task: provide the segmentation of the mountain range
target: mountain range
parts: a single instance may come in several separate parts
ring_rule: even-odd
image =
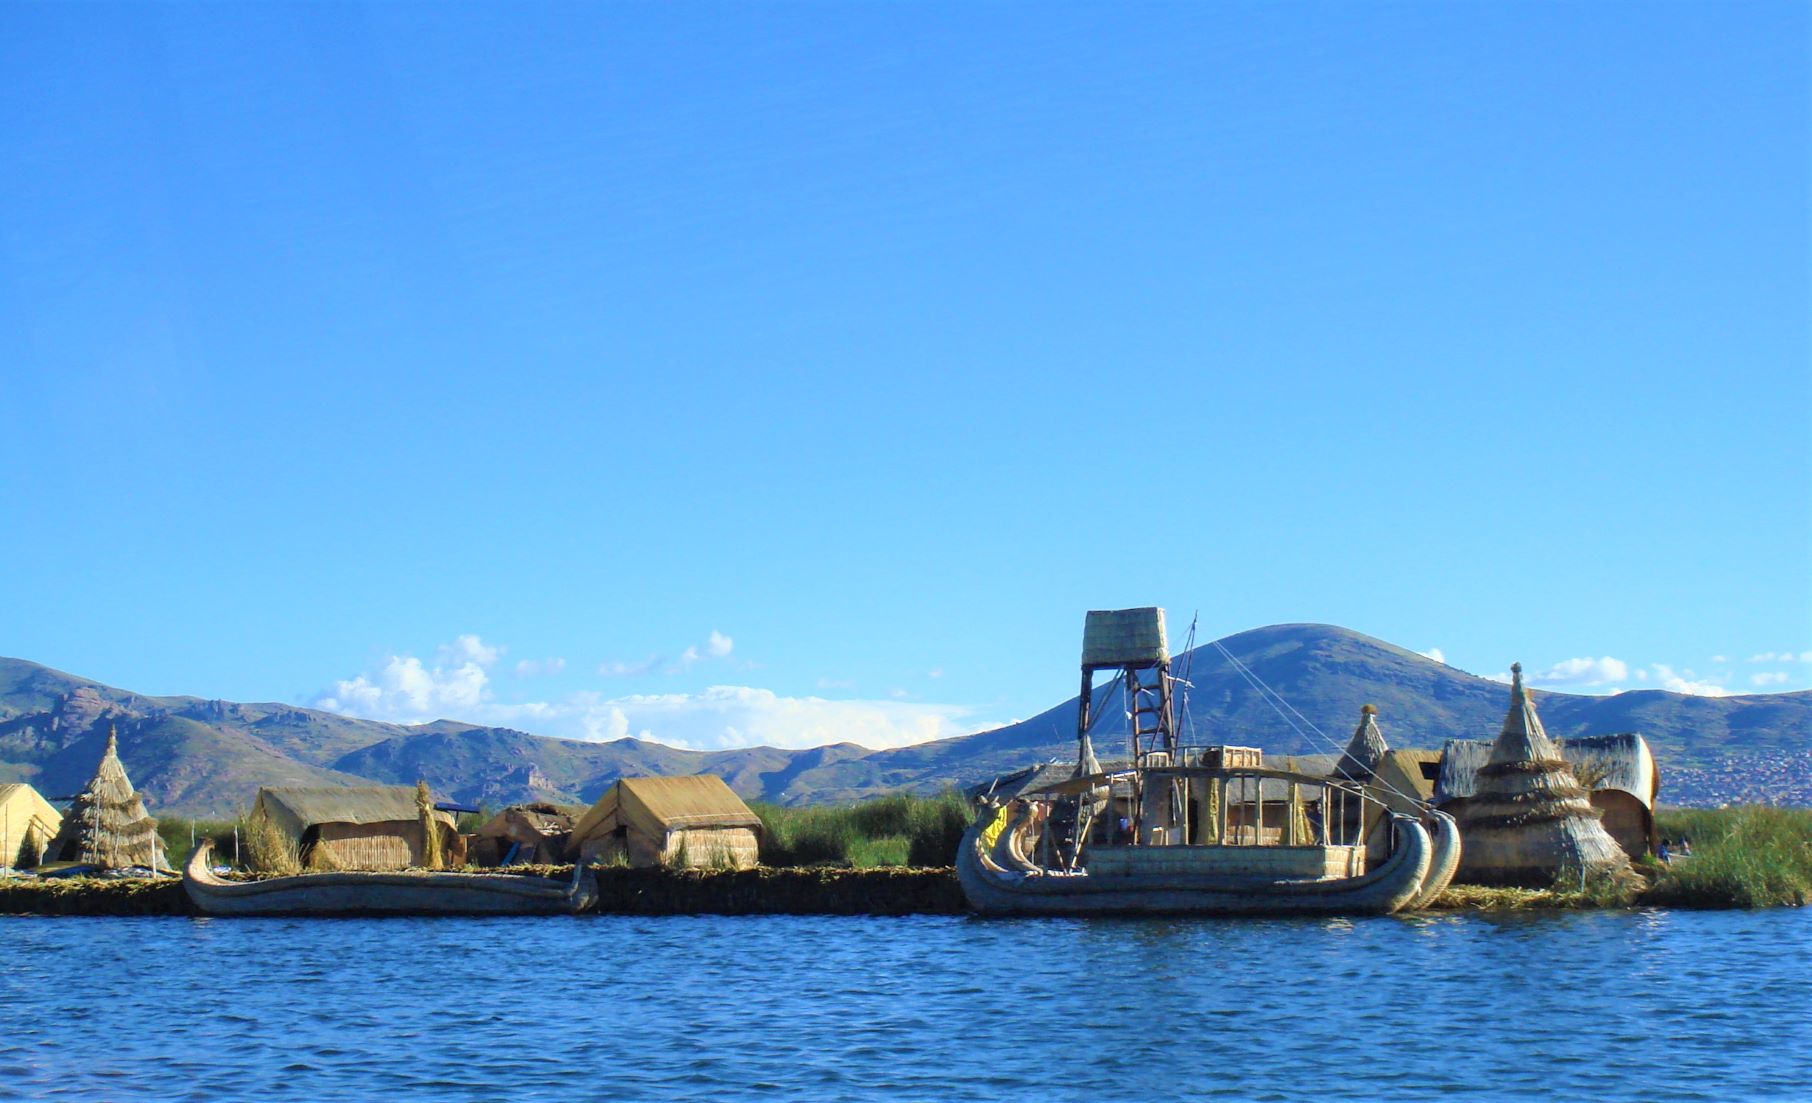
[[[223,818],[244,811],[259,786],[428,782],[442,797],[493,807],[522,800],[591,801],[619,776],[708,772],[721,775],[744,797],[792,804],[845,801],[896,790],[928,792],[1074,754],[1076,697],[1003,728],[901,748],[875,751],[847,742],[798,751],[763,747],[701,753],[634,738],[581,742],[444,720],[409,727],[290,705],[140,695],[21,660],[0,658],[0,780],[26,780],[52,799],[77,792],[93,770],[110,727],[117,728],[122,759],[154,811]],[[1352,630],[1326,625],[1289,623],[1239,633],[1175,657],[1172,671],[1189,682],[1178,704],[1185,742],[1252,745],[1284,753],[1323,752],[1343,744],[1365,703],[1377,704],[1386,738],[1396,747],[1437,747],[1448,738],[1492,738],[1502,723],[1508,688]],[[1812,691],[1713,698],[1644,689],[1605,696],[1539,693],[1539,708],[1551,734],[1561,738],[1621,731],[1643,732],[1663,766],[1691,766],[1747,755],[1769,760],[1812,755]],[[1111,690],[1095,738],[1100,754],[1120,753],[1124,728]],[[1287,702],[1296,715],[1287,719],[1271,698]]]

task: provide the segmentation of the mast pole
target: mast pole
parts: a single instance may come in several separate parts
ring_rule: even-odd
[[[1092,670],[1085,664],[1082,669],[1078,716],[1078,754],[1076,776],[1081,778],[1087,771],[1086,763],[1089,757],[1090,748],[1089,733],[1089,720],[1092,696]]]

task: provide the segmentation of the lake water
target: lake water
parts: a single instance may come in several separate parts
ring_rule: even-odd
[[[418,1100],[1025,1099],[1161,1101],[1176,1098],[1275,1100],[1544,1098],[1642,1101],[1812,1098],[1812,910],[1759,912],[1643,912],[1297,921],[899,919],[763,917],[364,920],[0,919],[7,957],[0,975],[0,1096],[128,1100]]]

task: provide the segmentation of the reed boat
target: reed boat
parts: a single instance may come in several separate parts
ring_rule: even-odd
[[[203,840],[189,860],[183,874],[184,889],[198,911],[210,916],[499,915],[555,915],[580,913],[596,902],[596,880],[588,865],[577,863],[571,881],[524,876],[448,873],[326,872],[241,882],[222,879],[210,868],[211,843]]]
[[[956,854],[957,877],[973,910],[992,915],[1183,914],[1216,915],[1387,914],[1426,906],[1447,887],[1459,865],[1462,844],[1455,819],[1423,804],[1387,803],[1372,780],[1338,770],[1327,776],[1268,766],[1258,748],[1223,745],[1187,746],[1179,740],[1172,714],[1172,687],[1188,681],[1171,677],[1161,608],[1090,612],[1085,627],[1076,767],[1069,779],[996,801],[984,799]],[[1091,710],[1095,673],[1114,670],[1132,751],[1125,769],[1104,771],[1093,753],[1091,735],[1102,715]]]

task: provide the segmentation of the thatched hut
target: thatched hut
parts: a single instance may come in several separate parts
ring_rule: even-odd
[[[1640,733],[1630,732],[1557,740],[1556,748],[1574,769],[1576,779],[1588,790],[1591,804],[1599,811],[1606,830],[1632,860],[1652,852],[1658,840],[1653,809],[1659,792],[1659,773],[1652,751]],[[1450,740],[1442,752],[1434,800],[1438,807],[1457,816],[1476,799],[1478,771],[1489,761],[1492,743],[1475,740]]]
[[[468,858],[473,865],[490,866],[516,864],[550,864],[566,861],[568,840],[576,823],[587,811],[585,806],[558,805],[543,802],[508,806],[481,826],[469,846]]]
[[[1370,704],[1363,707],[1361,721],[1334,771],[1336,777],[1365,784],[1368,796],[1379,803],[1363,802],[1359,814],[1365,817],[1357,835],[1366,842],[1369,857],[1376,862],[1388,854],[1391,840],[1390,813],[1424,815],[1431,803],[1441,755],[1437,751],[1390,748],[1377,723],[1378,709]]]
[[[157,824],[134,789],[118,754],[117,731],[110,728],[103,755],[91,780],[73,800],[43,858],[44,862],[81,862],[107,869],[138,867],[165,869],[164,847],[157,831]]]
[[[629,778],[619,780],[575,824],[567,852],[586,862],[609,862],[624,858],[631,866],[680,865],[698,868],[730,867],[747,868],[757,864],[760,820],[721,778],[711,775]]]
[[[1628,856],[1609,835],[1570,766],[1546,734],[1522,678],[1520,663],[1514,666],[1509,710],[1502,730],[1483,766],[1478,769],[1474,796],[1458,817],[1465,846],[1458,878],[1470,883],[1548,885],[1558,879],[1620,873],[1628,869]]]
[[[0,784],[0,868],[30,868],[37,865],[60,829],[63,816],[29,784],[19,783]]]
[[[366,787],[271,787],[259,789],[251,815],[268,820],[283,836],[306,867],[356,870],[396,870],[426,864],[430,856],[414,786],[370,786]],[[464,842],[450,813],[432,809],[428,818],[434,823],[444,864],[455,866],[464,864]]]

